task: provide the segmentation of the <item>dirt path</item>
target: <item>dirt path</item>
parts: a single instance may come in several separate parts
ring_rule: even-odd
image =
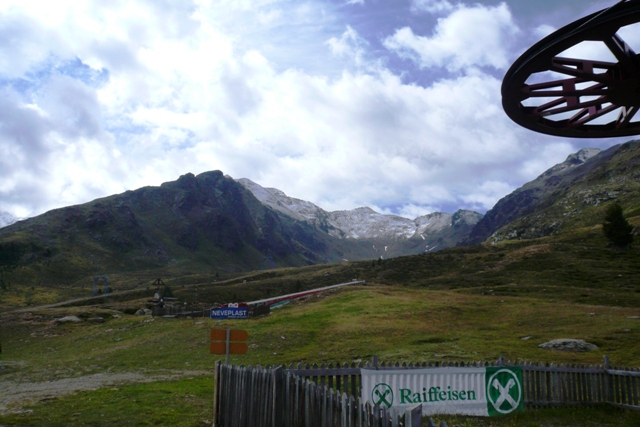
[[[193,376],[212,375],[207,371],[172,371],[171,373],[160,375],[147,375],[135,372],[125,373],[101,373],[73,378],[67,378],[42,382],[22,382],[14,380],[0,380],[0,415],[8,412],[21,413],[23,406],[47,399],[52,399],[82,391],[91,390],[124,384],[171,380],[187,376]]]
[[[80,302],[91,302],[96,305],[104,303],[104,296],[88,296],[86,297],[80,297],[54,303],[35,306],[17,307],[6,310],[6,313],[20,313],[45,309],[68,306]],[[110,297],[116,297],[135,293],[141,291],[138,289],[132,289],[134,290],[118,291],[109,294]]]

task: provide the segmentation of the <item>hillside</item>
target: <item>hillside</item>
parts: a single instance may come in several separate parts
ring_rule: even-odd
[[[381,215],[367,208],[332,213],[328,213],[314,205],[278,194],[272,189],[262,192],[278,195],[278,203],[268,203],[254,183],[249,192],[244,186],[218,171],[198,175],[188,174],[158,187],[146,187],[82,204],[54,210],[39,216],[14,223],[0,229],[0,280],[18,284],[51,287],[89,283],[94,275],[114,275],[137,271],[142,276],[177,276],[189,273],[215,273],[223,276],[245,271],[391,257],[437,250],[452,246],[466,237],[481,216],[467,210],[452,215],[437,213],[411,220],[390,215]],[[296,209],[285,209],[281,207],[284,200]],[[304,216],[306,208],[313,214]]]
[[[615,200],[625,208],[625,216],[637,216],[640,212],[640,141],[631,141],[624,144],[614,146],[604,151],[593,149],[584,149],[568,157],[566,161],[546,171],[537,178],[501,199],[478,223],[463,244],[470,245],[481,243],[488,239],[493,243],[504,240],[528,239],[560,234],[577,228],[596,225],[601,223],[607,205]]]
[[[604,151],[582,150],[504,198],[473,227],[479,215],[463,210],[452,215],[435,213],[414,220],[379,214],[367,208],[328,213],[309,203],[295,200],[274,189],[264,189],[262,196],[218,172],[188,174],[158,187],[147,187],[76,206],[56,210],[0,229],[0,290],[17,290],[2,293],[3,305],[35,304],[88,295],[94,275],[107,275],[114,290],[143,292],[157,277],[180,285],[209,284],[225,281],[254,270],[329,264],[311,279],[285,279],[275,272],[276,282],[261,289],[251,287],[211,293],[211,301],[231,300],[242,295],[270,296],[279,289],[307,288],[358,277],[382,283],[448,286],[468,284],[506,285],[531,281],[553,284],[566,277],[558,286],[574,286],[573,281],[606,282],[614,271],[624,271],[629,267],[617,258],[614,264],[598,265],[611,258],[599,228],[607,205],[615,199],[625,207],[625,214],[636,227],[640,210],[640,142],[630,142]],[[439,250],[460,240],[474,227],[469,241],[490,239],[491,244],[509,243],[492,248],[484,246]],[[336,264],[365,259],[371,260],[348,267]],[[566,258],[573,247],[584,259]]]
[[[181,176],[177,181],[165,183],[158,187],[147,187],[100,199],[85,204],[54,210],[0,229],[0,263],[7,280],[19,283],[43,285],[69,285],[81,280],[87,281],[92,275],[151,270],[171,271],[176,275],[191,271],[229,273],[281,266],[295,266],[338,261],[346,257],[375,257],[371,250],[363,249],[353,242],[336,240],[303,222],[293,220],[266,207],[240,185],[220,172],[208,172],[196,176],[189,174]]]

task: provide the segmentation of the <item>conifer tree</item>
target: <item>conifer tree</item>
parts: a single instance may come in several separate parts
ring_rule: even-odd
[[[633,233],[632,235],[633,228],[624,217],[622,208],[617,202],[607,207],[603,225],[603,233],[608,240],[615,245],[621,247],[625,247],[632,243],[633,239]]]

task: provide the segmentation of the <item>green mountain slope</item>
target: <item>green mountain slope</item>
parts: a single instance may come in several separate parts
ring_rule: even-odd
[[[11,276],[12,282],[41,285],[54,284],[70,284],[93,275],[117,272],[148,270],[170,270],[176,274],[192,271],[203,272],[236,272],[283,266],[297,266],[341,260],[345,256],[363,259],[369,255],[363,245],[348,241],[339,242],[309,225],[286,217],[264,206],[249,191],[217,170],[198,175],[186,174],[174,182],[165,183],[158,187],[147,187],[100,199],[85,204],[54,210],[33,218],[0,229],[0,267],[4,276]]]
[[[500,200],[480,221],[463,244],[470,245],[480,243],[488,239],[493,243],[504,240],[527,239],[559,234],[577,228],[601,224],[606,206],[613,201],[619,202],[625,209],[625,216],[634,216],[640,214],[640,141],[632,141],[621,145],[617,145],[592,156],[580,156],[583,151],[569,157],[567,161],[550,169],[532,181]]]

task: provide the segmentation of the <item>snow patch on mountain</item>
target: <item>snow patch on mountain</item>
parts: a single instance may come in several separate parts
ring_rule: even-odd
[[[441,231],[458,223],[473,225],[479,221],[482,215],[474,212],[461,210],[452,215],[438,212],[419,217],[413,220],[395,215],[381,214],[368,207],[362,207],[351,210],[327,212],[313,203],[290,197],[280,190],[272,188],[264,188],[249,179],[243,178],[236,181],[252,192],[259,201],[271,208],[295,219],[322,226],[331,235],[336,237],[356,239],[400,239],[421,238],[425,240],[427,235]]]

